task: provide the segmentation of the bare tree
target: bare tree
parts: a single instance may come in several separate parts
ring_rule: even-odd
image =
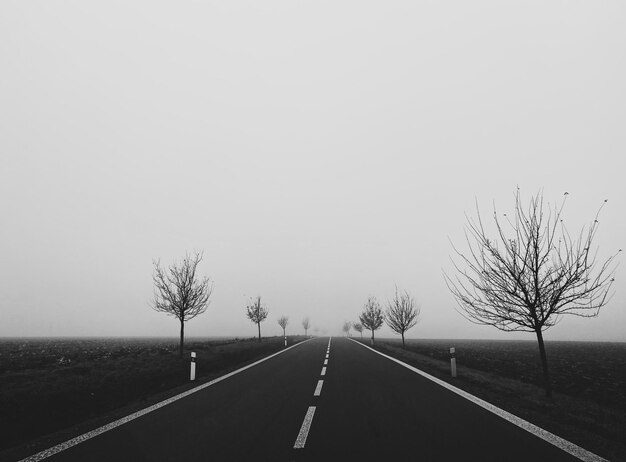
[[[398,290],[396,286],[395,296],[392,301],[388,302],[387,309],[385,315],[385,321],[392,330],[402,336],[403,349],[405,347],[405,332],[416,324],[419,320],[420,306],[416,304],[414,300],[406,290],[403,294],[398,294]]]
[[[371,330],[371,342],[374,343],[374,331],[380,328],[383,323],[383,314],[380,305],[374,296],[369,296],[363,308],[363,312],[359,315],[359,319],[364,328]]]
[[[361,339],[363,338],[363,333],[362,335],[363,329],[363,325],[360,323],[353,323],[353,327],[355,331],[359,332]]]
[[[599,225],[598,218],[604,204],[599,209],[593,222],[587,227],[583,227],[577,236],[572,237],[563,223],[562,214],[568,192],[560,205],[551,206],[544,203],[542,192],[532,197],[527,208],[523,206],[518,188],[515,197],[514,215],[500,218],[494,206],[495,239],[489,239],[476,203],[477,221],[468,217],[465,235],[470,250],[464,255],[453,246],[460,263],[453,261],[457,276],[452,278],[445,274],[446,283],[458,302],[460,313],[472,322],[493,326],[504,331],[522,331],[535,333],[538,343],[546,395],[551,396],[552,392],[543,334],[544,330],[554,325],[566,314],[594,318],[611,297],[610,289],[614,279],[616,254],[601,262],[597,260],[597,250],[591,250]]]
[[[349,322],[344,322],[342,329],[344,333],[345,331],[346,336],[349,336],[349,332],[351,328],[351,323]]]
[[[286,327],[288,324],[288,317],[283,315],[278,319],[278,323],[279,325],[283,330],[283,336],[286,337]]]
[[[261,338],[260,323],[266,319],[268,314],[268,310],[261,303],[261,297],[257,296],[256,298],[252,299],[246,308],[247,310],[246,315],[253,323],[257,324],[258,330],[258,341],[261,342]]]
[[[310,327],[310,321],[308,317],[307,317],[303,319],[302,324],[302,325],[305,330],[305,336],[307,336],[307,332]]]
[[[202,261],[203,253],[197,252],[192,256],[188,255],[179,263],[174,263],[166,269],[162,268],[159,260],[153,261],[154,267],[153,279],[154,285],[154,300],[151,305],[153,309],[176,317],[180,323],[180,335],[179,354],[182,358],[184,345],[184,327],[186,322],[205,312],[209,304],[209,299],[214,288],[208,277],[200,279],[196,273],[198,264]]]

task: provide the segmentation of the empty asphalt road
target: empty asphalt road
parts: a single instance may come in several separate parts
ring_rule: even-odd
[[[310,340],[270,359],[188,396],[53,455],[46,459],[50,461],[241,461],[367,460],[434,461],[459,460],[502,461],[574,461],[579,459],[429,380],[351,340],[327,337]]]

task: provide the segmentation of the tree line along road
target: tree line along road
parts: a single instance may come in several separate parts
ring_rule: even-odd
[[[294,346],[260,363],[177,400],[95,436],[87,434],[82,442],[52,454],[60,448],[29,457],[22,460],[77,461],[231,461],[379,460],[438,461],[454,460],[509,461],[549,460],[554,461],[603,460],[573,445],[575,456],[436,383],[352,340],[326,337],[313,339]]]

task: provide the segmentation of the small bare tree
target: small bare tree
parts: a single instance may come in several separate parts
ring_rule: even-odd
[[[387,309],[385,315],[385,321],[392,330],[402,336],[403,349],[405,347],[405,332],[416,324],[419,320],[420,306],[416,304],[414,300],[406,290],[403,294],[398,294],[398,290],[396,286],[395,295],[392,301],[388,302]]]
[[[347,335],[345,336],[349,336],[349,332],[351,328],[351,323],[349,322],[344,322],[344,323],[342,327],[343,332]]]
[[[307,336],[307,332],[310,327],[310,321],[308,317],[307,317],[303,319],[302,324],[302,325],[305,330],[305,336]]]
[[[353,323],[353,327],[355,331],[359,332],[361,339],[363,338],[363,333],[362,335],[363,329],[363,325],[360,323]]]
[[[278,319],[278,323],[279,325],[283,330],[283,335],[286,339],[286,328],[288,324],[288,317],[283,315]]]
[[[196,273],[198,264],[202,261],[203,253],[197,252],[192,256],[188,255],[179,263],[174,263],[166,269],[162,268],[159,260],[153,261],[154,267],[153,279],[154,285],[154,300],[151,305],[153,309],[176,317],[180,323],[180,333],[179,354],[182,358],[184,345],[184,327],[186,322],[203,313],[207,309],[213,286],[208,277],[200,279]]]
[[[457,276],[452,278],[445,274],[446,283],[458,302],[460,313],[472,322],[493,326],[504,331],[520,331],[533,332],[537,338],[547,397],[552,395],[543,331],[557,323],[563,315],[569,314],[584,317],[595,317],[610,298],[610,289],[614,279],[616,253],[603,262],[597,262],[597,251],[591,248],[598,229],[600,208],[589,227],[583,227],[577,237],[572,237],[563,224],[562,213],[567,197],[567,192],[560,205],[551,206],[545,204],[541,193],[531,198],[528,208],[523,206],[518,188],[515,197],[514,214],[501,219],[494,208],[495,239],[489,239],[476,204],[477,220],[467,218],[466,237],[470,252],[464,255],[453,246],[461,264],[453,261]]]
[[[380,305],[374,296],[369,296],[363,308],[363,312],[359,315],[359,319],[364,328],[371,330],[371,343],[374,344],[374,331],[380,328],[383,323],[383,314]]]
[[[257,324],[258,330],[258,341],[261,342],[261,338],[260,323],[266,319],[268,314],[268,310],[261,303],[261,297],[257,296],[256,298],[252,299],[246,308],[247,310],[246,315],[253,323]]]

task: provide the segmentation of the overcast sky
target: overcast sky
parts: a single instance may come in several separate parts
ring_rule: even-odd
[[[410,291],[422,306],[422,321],[407,335],[412,338],[533,338],[531,334],[509,334],[469,323],[457,313],[441,272],[450,269],[451,240],[462,246],[466,212],[472,214],[475,200],[488,215],[494,202],[501,211],[511,210],[517,185],[526,199],[541,189],[549,202],[559,202],[568,190],[565,219],[573,232],[590,222],[606,198],[596,243],[605,257],[626,246],[626,4],[622,1],[383,1],[136,1],[3,0],[0,5],[0,336],[177,336],[177,320],[151,310],[153,258],[169,263],[196,249],[205,251],[201,271],[214,280],[214,295],[208,312],[188,323],[186,333],[195,336],[255,336],[257,328],[244,317],[248,298],[260,294],[271,312],[261,331],[277,336],[279,315],[289,315],[288,333],[301,332],[301,318],[309,316],[318,333],[339,334],[343,321],[355,321],[368,294],[385,302],[397,287]],[[549,339],[626,341],[626,273],[618,268],[615,297],[596,319],[565,318],[545,335]],[[378,335],[392,335],[386,327]]]

